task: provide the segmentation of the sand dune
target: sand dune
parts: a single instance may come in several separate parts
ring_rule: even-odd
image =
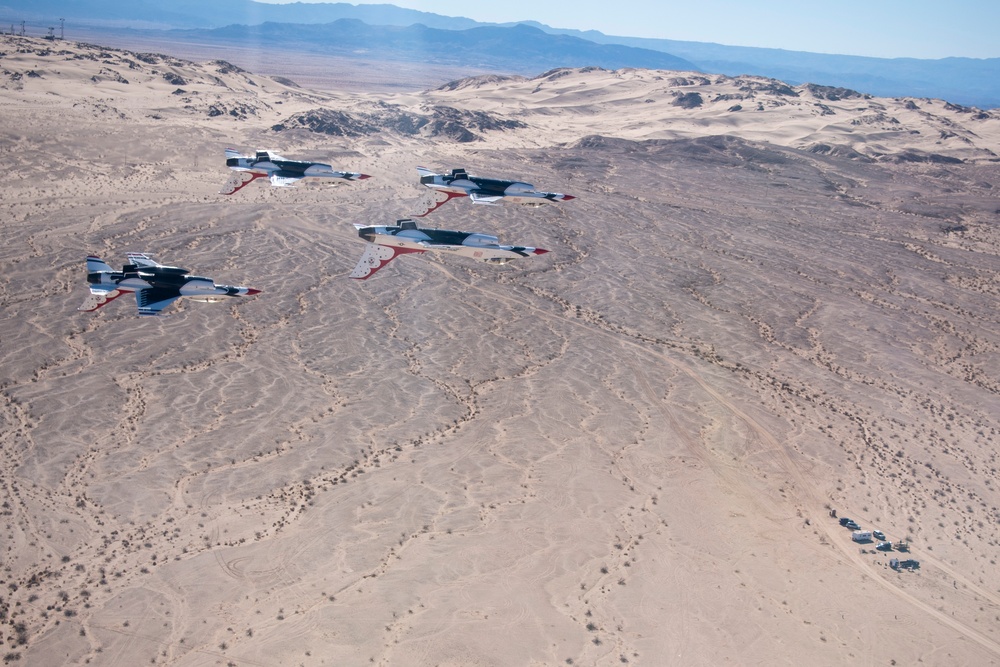
[[[661,664],[995,664],[1000,662],[997,440],[1000,436],[997,200],[1000,121],[994,112],[956,108],[938,100],[891,100],[742,79],[662,72],[573,70],[529,78],[471,80],[427,92],[355,94],[311,90],[225,65],[77,44],[5,37],[0,42],[0,149],[4,161],[0,404],[4,530],[0,604],[2,654],[23,664],[454,665]],[[536,209],[448,203],[424,222],[550,249],[547,255],[496,268],[453,257],[403,256],[363,284],[346,278],[364,248],[350,223],[386,224],[423,209],[432,198],[416,181],[416,164],[518,178],[579,199]],[[264,294],[232,304],[178,303],[165,318],[139,319],[127,296],[90,315],[74,311],[86,292],[83,257],[96,252],[113,264],[138,250],[226,282],[260,287]],[[310,182],[282,190],[255,183],[231,197],[220,196],[226,146],[318,159],[375,177],[349,186]],[[918,571],[892,571],[888,554],[854,543],[829,510],[910,541]],[[271,128],[318,109],[367,129],[347,136]],[[703,103],[690,109],[672,102],[694,91]]]

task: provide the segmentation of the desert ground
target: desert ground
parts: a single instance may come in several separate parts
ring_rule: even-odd
[[[289,73],[269,76],[231,65],[78,43],[0,37],[0,216],[5,242],[0,248],[1,656],[13,665],[97,665],[994,665],[1000,663],[1000,478],[996,452],[1000,439],[1000,114],[926,99],[878,99],[854,91],[680,72],[559,70],[529,78],[486,75],[424,90],[309,88]],[[417,182],[416,165],[519,179],[578,199],[536,208],[449,202],[419,224],[495,234],[505,243],[544,247],[550,253],[497,266],[430,254],[401,256],[364,283],[346,278],[365,248],[351,223],[387,224],[425,210],[434,196]],[[91,314],[75,310],[88,293],[84,257],[94,253],[117,266],[131,250],[263,294],[216,304],[178,302],[160,318],[140,318],[128,295]],[[258,182],[224,197],[226,148],[267,148],[374,176],[348,185],[310,180],[285,189]],[[911,544],[908,554],[855,543],[833,514]],[[890,558],[917,560],[919,569],[893,571]]]

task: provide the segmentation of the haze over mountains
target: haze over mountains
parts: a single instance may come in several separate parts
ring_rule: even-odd
[[[671,68],[731,75],[752,74],[782,79],[792,84],[810,83],[846,87],[881,96],[931,97],[983,108],[1000,107],[1000,58],[890,59],[809,53],[672,40],[610,36],[597,31],[565,30],[529,21],[514,25],[488,26],[466,18],[444,16],[386,5],[352,5],[345,3],[298,3],[278,5],[242,0],[202,3],[185,0],[167,5],[148,1],[125,3],[84,0],[70,5],[52,0],[0,6],[0,17],[45,19],[52,22],[61,17],[86,24],[151,29],[183,29],[196,32],[171,33],[170,39],[210,40],[220,44],[253,44],[266,49],[292,49],[448,65],[458,62],[480,70],[532,75],[556,66],[577,66]],[[367,23],[363,29],[356,23],[339,23],[344,18]],[[235,24],[259,27],[218,29]]]
[[[417,25],[405,27],[373,26],[356,19],[341,19],[332,23],[308,25],[283,23],[266,23],[256,26],[235,25],[209,30],[170,31],[171,39],[256,44],[264,48],[310,51],[343,56],[360,56],[391,61],[430,62],[441,65],[466,66],[516,73],[534,73],[558,66],[583,67],[599,63],[608,68],[638,67],[687,71],[699,69],[693,63],[663,52],[611,44],[600,44],[570,36],[548,34],[536,28],[523,25],[508,27],[485,26],[461,30],[446,30]]]

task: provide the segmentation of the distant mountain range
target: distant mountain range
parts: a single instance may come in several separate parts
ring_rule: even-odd
[[[155,29],[185,28],[190,29],[216,28],[234,24],[254,25],[268,22],[310,24],[331,23],[340,19],[356,19],[372,25],[405,26],[420,24],[439,29],[460,30],[488,25],[467,18],[453,17],[397,7],[391,4],[375,5],[354,5],[346,3],[309,3],[273,4],[244,0],[172,0],[168,2],[152,0],[21,0],[0,0],[0,19],[36,18],[53,21],[63,16],[68,20],[95,25]]]
[[[124,3],[117,0],[41,0],[8,2],[0,7],[0,23],[23,19],[55,22],[59,16],[65,18],[71,35],[73,22],[97,26],[168,30],[179,39],[209,39],[221,42],[244,42],[251,39],[267,48],[285,48],[387,59],[470,65],[486,70],[531,74],[554,67],[598,66],[611,69],[625,67],[691,70],[731,75],[756,74],[798,84],[807,82],[851,88],[876,95],[894,97],[932,97],[983,108],[1000,107],[1000,58],[890,59],[813,53],[671,40],[610,36],[598,31],[565,30],[530,21],[514,24],[482,24],[467,18],[451,17],[388,5],[353,5],[345,3],[296,3],[279,5],[243,0],[174,0],[169,3],[147,0]]]
[[[609,36],[597,31],[560,30],[528,22],[552,33],[572,35],[598,43],[613,43],[666,52],[693,62],[703,71],[730,75],[753,74],[779,79],[795,85],[810,83],[851,88],[879,96],[892,97],[928,97],[945,99],[951,102],[989,108],[1000,106],[1000,58],[980,59],[954,57],[941,59],[885,58],[823,54],[762,48],[728,46],[710,43],[657,39]]]
[[[371,59],[398,60],[468,66],[489,70],[527,74],[533,74],[557,67],[584,67],[595,64],[611,70],[626,67],[699,71],[695,64],[664,52],[612,44],[601,44],[568,35],[551,35],[528,25],[517,25],[509,27],[487,26],[461,30],[436,29],[420,24],[405,27],[370,25],[355,19],[343,19],[327,24],[265,23],[251,26],[235,25],[209,30],[171,30],[172,38],[259,44],[263,46]]]

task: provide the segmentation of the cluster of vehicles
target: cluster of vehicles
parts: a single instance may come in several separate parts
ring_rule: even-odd
[[[880,530],[875,529],[871,530],[862,530],[857,522],[847,517],[841,517],[839,521],[840,525],[844,527],[852,530],[852,540],[859,543],[869,543],[876,541],[876,549],[880,551],[893,551],[893,543],[887,540],[886,535]],[[900,541],[895,544],[896,550],[905,552],[909,550],[908,543],[904,541]]]
[[[93,312],[123,294],[135,293],[139,315],[156,316],[166,307],[182,297],[205,302],[221,301],[225,298],[260,294],[259,289],[218,285],[210,278],[193,275],[186,269],[159,264],[147,253],[127,253],[128,262],[117,272],[99,257],[91,256],[86,259],[90,294],[78,310]],[[515,259],[546,254],[547,250],[537,247],[501,245],[497,237],[488,234],[418,227],[413,219],[405,219],[392,226],[355,225],[361,238],[367,242],[366,249],[350,277],[364,281],[401,254],[433,251],[459,255],[487,263],[502,264]],[[454,169],[448,174],[437,174],[423,167],[417,167],[420,183],[435,192],[437,201],[418,217],[424,217],[452,199],[467,197],[475,204],[494,205],[507,201],[532,206],[572,200],[572,195],[539,191],[530,183],[473,176],[464,169]],[[234,172],[219,194],[231,195],[258,179],[266,179],[275,187],[288,187],[305,178],[323,178],[351,182],[370,178],[367,174],[335,170],[328,164],[287,159],[271,151],[259,150],[252,156],[243,155],[233,149],[226,149],[226,165]]]

